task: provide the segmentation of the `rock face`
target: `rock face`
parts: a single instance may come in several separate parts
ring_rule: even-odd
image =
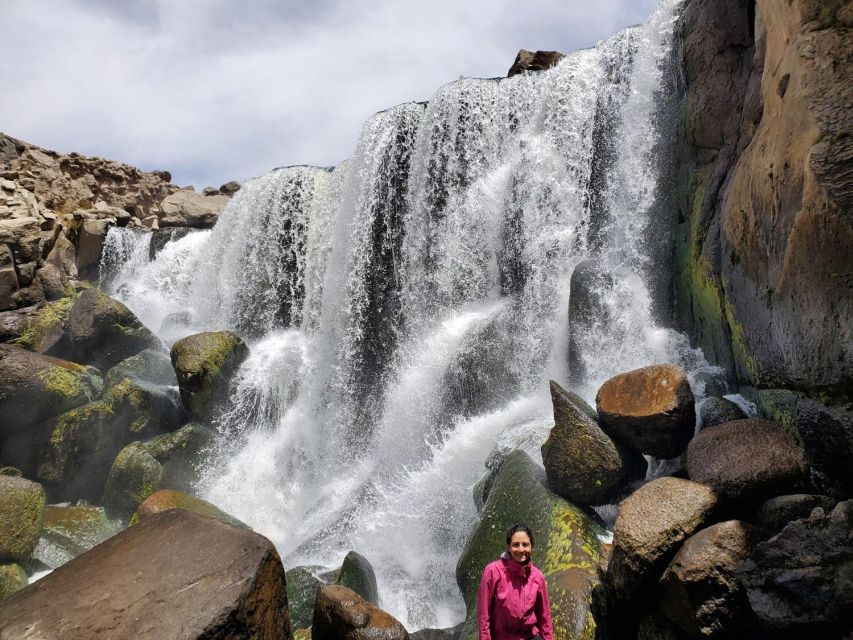
[[[385,640],[409,640],[409,635],[403,625],[389,614],[364,600],[352,590],[338,585],[323,586],[318,592],[312,627],[312,640],[372,640],[378,638]]]
[[[615,376],[603,384],[596,395],[596,406],[600,419],[606,430],[613,438],[649,455],[660,458],[672,458],[681,453],[693,435],[695,424],[695,401],[684,371],[672,365],[655,365]]]
[[[742,522],[734,520],[716,524],[700,531],[687,540],[670,563],[661,580],[659,592],[659,602],[666,616],[682,631],[692,637],[711,638],[741,633],[746,637],[746,631],[754,622],[745,591],[736,573],[739,566],[749,555],[760,538],[757,530]]]
[[[85,553],[0,604],[0,637],[27,637],[29,629],[38,629],[40,638],[69,640],[99,637],[106,628],[115,637],[147,639],[246,638],[290,639],[292,635],[288,616],[284,571],[274,545],[257,534],[183,511],[177,510],[153,516]]]
[[[549,484],[557,494],[576,504],[597,505],[611,503],[625,490],[628,483],[645,477],[646,461],[639,453],[614,443],[573,399],[570,395],[555,382],[551,381],[550,386],[555,424],[542,448],[542,456]]]
[[[363,598],[367,602],[378,605],[379,599],[376,579],[374,571],[368,560],[363,556],[354,551],[350,551],[345,557],[341,567],[336,577],[335,584],[349,588]]]
[[[841,637],[853,628],[853,538],[849,535],[853,527],[853,501],[840,502],[828,516],[819,508],[808,518],[790,523],[778,535],[758,545],[740,570],[740,576],[746,588],[750,603],[762,626],[776,637],[811,637],[820,638]]]
[[[525,71],[541,71],[552,67],[558,63],[565,55],[556,51],[539,51],[533,52],[521,49],[518,53],[516,58],[506,77],[511,77]]]
[[[230,201],[230,197],[225,195],[206,196],[193,191],[181,190],[168,196],[160,203],[159,212],[159,223],[161,227],[184,227],[207,228],[213,227],[226,204]]]
[[[518,522],[525,522],[533,531],[536,543],[532,559],[545,575],[551,604],[555,637],[578,639],[591,637],[594,632],[594,624],[589,611],[589,597],[597,581],[596,567],[599,559],[599,536],[605,530],[578,508],[547,489],[544,473],[523,451],[512,451],[501,464],[477,526],[470,535],[456,568],[456,579],[467,605],[467,617],[459,638],[466,640],[477,637],[476,616],[476,594],[485,565],[498,557],[506,547],[505,534],[508,528]]]
[[[213,399],[226,388],[230,378],[250,352],[239,336],[230,331],[200,333],[178,340],[173,346],[171,352],[171,360],[176,373],[184,406],[196,417],[205,418],[214,408]]]
[[[808,468],[803,451],[792,437],[784,428],[764,420],[748,419],[735,421],[700,431],[690,444],[687,453],[687,471],[691,480],[709,485],[724,500],[736,503],[748,502],[756,505],[774,496],[793,493],[808,486]]]
[[[678,310],[683,325],[691,331],[708,357],[735,371],[738,381],[756,386],[798,388],[839,400],[853,388],[853,337],[851,284],[853,231],[849,218],[853,198],[847,169],[853,150],[848,132],[853,128],[853,88],[849,82],[853,47],[847,3],[842,0],[825,2],[760,0],[754,5],[736,0],[695,0],[685,7],[681,22],[686,87],[683,126],[685,142],[680,160],[679,207],[681,220],[678,266]]]
[[[22,478],[0,475],[0,562],[5,562],[25,560],[30,557],[37,544],[41,530],[46,502],[45,492],[40,485]]]
[[[688,537],[703,526],[717,505],[717,499],[712,490],[698,483],[671,477],[661,477],[645,485],[620,503],[614,528],[613,549],[606,576],[607,586],[620,601],[629,602],[635,599],[643,587],[656,581],[679,545]]]

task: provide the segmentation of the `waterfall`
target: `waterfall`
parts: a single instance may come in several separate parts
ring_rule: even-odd
[[[665,0],[647,25],[629,28],[593,48],[570,54],[551,70],[504,79],[462,79],[440,88],[427,104],[409,102],[376,114],[365,123],[354,156],[334,169],[285,167],[248,182],[231,201],[214,229],[174,239],[148,261],[148,237],[113,229],[102,275],[111,291],[168,341],[199,330],[232,328],[246,338],[252,352],[232,383],[230,408],[216,419],[221,446],[205,469],[203,495],[274,541],[287,565],[336,566],[349,549],[356,549],[374,563],[382,605],[411,629],[452,626],[465,616],[453,569],[476,517],[471,492],[492,449],[525,448],[536,460],[552,423],[548,378],[569,385],[567,310],[573,269],[591,256],[605,264],[608,278],[596,292],[606,317],[577,338],[583,376],[573,387],[591,401],[600,383],[616,373],[657,362],[676,362],[694,371],[705,362],[681,335],[658,324],[652,315],[646,244],[656,199],[657,164],[654,153],[660,134],[654,115],[679,0]],[[165,320],[174,313],[187,314],[179,331]]]

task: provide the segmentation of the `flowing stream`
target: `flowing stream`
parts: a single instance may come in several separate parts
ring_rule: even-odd
[[[658,362],[677,362],[694,373],[706,364],[681,335],[661,325],[653,314],[650,245],[658,210],[657,114],[679,1],[665,0],[647,24],[627,29],[594,47],[571,54],[549,71],[503,79],[462,79],[440,88],[428,103],[407,103],[376,114],[365,123],[354,156],[335,168],[285,167],[246,183],[226,208],[215,228],[170,241],[150,260],[150,235],[112,229],[102,267],[105,286],[168,341],[202,330],[233,329],[246,339],[252,351],[232,386],[232,407],[217,419],[221,445],[204,472],[203,495],[274,541],[288,566],[336,567],[350,548],[366,556],[376,569],[382,605],[411,629],[452,626],[464,617],[464,606],[455,583],[454,568],[476,517],[471,488],[485,471],[483,463],[493,449],[523,448],[540,461],[539,447],[553,424],[547,380],[555,379],[592,401],[597,387],[615,373]],[[607,268],[607,282],[592,292],[607,321],[594,322],[576,337],[578,370],[569,371],[568,285],[575,266],[592,256]]]

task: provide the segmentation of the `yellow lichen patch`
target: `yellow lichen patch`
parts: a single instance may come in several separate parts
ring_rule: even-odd
[[[31,350],[40,350],[44,344],[56,331],[60,330],[74,302],[74,298],[69,296],[55,302],[43,304],[39,309],[27,322],[23,332],[12,344]]]
[[[66,368],[49,366],[43,369],[37,373],[37,377],[42,383],[46,391],[54,395],[72,398],[86,394],[87,389],[83,382],[79,373]]]

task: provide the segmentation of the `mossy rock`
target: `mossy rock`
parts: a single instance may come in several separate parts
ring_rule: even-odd
[[[131,526],[148,516],[172,509],[180,509],[192,512],[202,516],[241,528],[250,529],[246,524],[221,510],[214,505],[198,497],[179,491],[168,489],[163,489],[154,493],[143,502],[134,514],[130,521]]]
[[[108,519],[104,509],[100,507],[84,505],[76,506],[48,505],[45,509],[41,537],[32,557],[50,568],[56,568],[99,544],[119,531],[121,527],[120,521]]]
[[[28,579],[27,574],[21,566],[15,563],[0,564],[0,599],[5,599],[21,589],[27,585]]]
[[[171,350],[171,360],[178,380],[182,401],[189,412],[197,418],[207,418],[215,409],[214,398],[224,395],[231,377],[249,354],[248,348],[238,335],[229,331],[198,333],[176,341]]]
[[[460,639],[471,640],[477,637],[477,592],[484,567],[506,549],[505,534],[509,527],[520,522],[532,528],[535,538],[534,561],[545,574],[551,605],[555,638],[593,640],[595,633],[595,624],[589,609],[590,595],[598,580],[596,568],[599,560],[600,544],[599,536],[605,533],[604,528],[583,511],[547,489],[544,471],[522,451],[513,451],[501,464],[478,523],[470,535],[456,568],[457,582],[467,605],[467,615]]]
[[[367,601],[378,606],[378,588],[374,571],[368,560],[363,556],[354,551],[350,551],[345,557],[336,577],[335,584],[350,588]]]
[[[197,423],[190,423],[171,433],[164,434],[142,444],[143,449],[160,463],[163,469],[162,487],[186,491],[190,490],[195,484],[198,478],[198,469],[203,453],[213,445],[215,437],[212,431]]]
[[[45,492],[40,484],[21,478],[0,475],[0,561],[13,562],[29,559],[37,544],[42,526],[46,500]]]
[[[117,415],[122,417],[127,424],[127,429],[137,437],[148,437],[175,430],[183,419],[184,415],[177,396],[172,390],[143,380],[125,378],[104,394],[104,400],[110,404]]]
[[[312,630],[309,626],[309,628],[297,628],[293,630],[293,640],[312,640]]]
[[[291,625],[297,629],[310,629],[313,618],[317,592],[326,583],[314,576],[310,567],[298,566],[285,572],[286,581],[288,606],[290,614]]]
[[[53,302],[46,302],[39,306],[35,312],[27,317],[23,325],[21,335],[11,342],[15,345],[39,353],[46,353],[62,338],[68,316],[76,296],[67,296]]]
[[[163,352],[151,349],[146,349],[135,355],[123,360],[108,371],[104,379],[104,388],[108,390],[120,383],[124,379],[139,380],[154,384],[177,386],[177,380],[169,356]]]

